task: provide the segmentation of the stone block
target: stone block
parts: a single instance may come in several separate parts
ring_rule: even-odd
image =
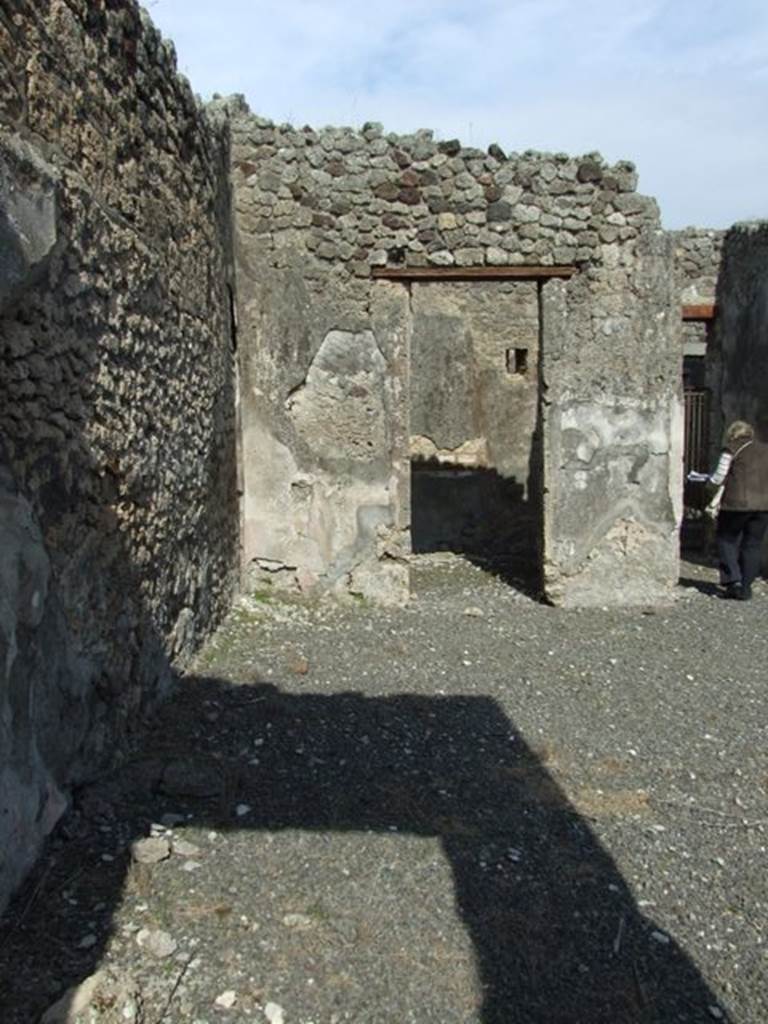
[[[488,265],[493,266],[500,266],[507,265],[509,261],[509,254],[500,248],[491,246],[485,251],[485,260]]]
[[[428,259],[430,263],[436,266],[450,266],[455,264],[455,259],[454,254],[447,250],[442,248],[429,254]]]
[[[484,261],[484,252],[482,248],[468,248],[457,249],[455,256],[455,262],[457,266],[471,267],[472,266],[481,266]]]
[[[487,209],[486,218],[489,223],[510,221],[512,214],[512,208],[508,201],[498,201],[489,205]]]
[[[512,212],[515,221],[520,224],[533,223],[539,221],[541,214],[540,208],[532,204],[528,204],[518,203],[514,208]]]

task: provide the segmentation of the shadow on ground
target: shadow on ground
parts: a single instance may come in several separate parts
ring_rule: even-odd
[[[687,589],[694,589],[707,596],[722,597],[722,590],[715,582],[708,580],[682,575],[678,582],[680,587]]]
[[[142,750],[121,772],[79,793],[73,816],[6,917],[0,961],[5,1023],[33,1022],[63,989],[93,972],[101,961],[130,863],[128,844],[168,809],[169,799],[195,822],[224,830],[392,831],[438,837],[453,873],[456,911],[474,946],[482,1002],[471,1018],[487,1024],[538,1022],[549,1024],[664,1024],[705,1021],[717,1001],[683,950],[642,913],[609,855],[494,700],[483,697],[365,696],[357,693],[293,695],[267,684],[236,684],[215,678],[189,677],[180,684],[176,695],[144,733]],[[99,941],[89,949],[79,949],[48,910],[62,889],[98,903]],[[116,814],[124,851],[113,863],[102,862],[103,819]],[[251,765],[243,755],[243,745],[268,730],[270,755]],[[245,822],[232,818],[237,800],[253,806]],[[411,1008],[431,1020],[428,1004]],[[432,982],[435,991],[448,980],[435,975]],[[45,991],[53,975],[57,992]]]
[[[507,478],[490,468],[469,468],[443,464],[435,459],[420,459],[411,462],[411,533],[413,554],[448,552],[458,554],[511,587],[533,598],[540,598],[543,590],[541,562],[542,502],[525,496],[534,484],[529,482],[528,489],[514,478]]]

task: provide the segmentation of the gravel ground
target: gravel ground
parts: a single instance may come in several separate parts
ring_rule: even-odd
[[[685,562],[677,603],[667,609],[562,611],[534,603],[496,578],[453,556],[428,556],[414,564],[415,598],[405,610],[250,599],[241,603],[145,733],[134,757],[113,777],[82,791],[35,873],[6,916],[0,936],[0,1018],[4,1024],[35,1023],[64,990],[102,968],[83,1022],[356,1024],[665,1024],[719,1020],[755,1024],[768,1022],[766,679],[766,584],[749,604],[716,599],[712,570]]]

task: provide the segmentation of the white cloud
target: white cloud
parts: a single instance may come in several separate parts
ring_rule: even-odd
[[[408,131],[422,126],[482,147],[495,140],[509,150],[537,148],[582,152],[598,149],[610,159],[628,158],[637,162],[643,191],[656,195],[668,226],[693,223],[720,227],[749,216],[767,215],[768,137],[764,131],[768,102],[768,6],[761,0],[639,0],[627,11],[606,0],[391,0],[384,5],[348,0],[293,0],[280,6],[260,0],[158,0],[149,9],[156,22],[176,43],[180,67],[200,94],[243,92],[253,110],[279,121],[317,125],[382,121],[389,131]]]

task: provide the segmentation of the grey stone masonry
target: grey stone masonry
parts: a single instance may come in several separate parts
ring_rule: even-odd
[[[675,280],[682,307],[714,305],[721,262],[725,231],[697,228],[688,228],[670,233],[672,241]],[[687,320],[682,324],[681,337],[684,354],[704,355],[710,335],[710,324],[705,321]]]
[[[673,245],[674,268],[676,285],[679,290],[681,305],[694,305],[714,302],[721,262],[723,244],[726,232],[719,230],[696,228],[687,228],[670,233]]]
[[[569,266],[576,274],[570,281],[539,285],[541,353],[531,361],[542,406],[518,441],[544,473],[530,483],[544,493],[543,554],[547,595],[557,603],[601,603],[611,594],[633,603],[668,595],[677,571],[679,388],[679,309],[671,285],[671,255],[654,200],[638,194],[633,164],[606,165],[599,155],[485,152],[420,131],[408,136],[385,134],[380,125],[316,130],[276,124],[251,114],[241,98],[226,103],[231,121],[243,383],[244,555],[257,583],[280,580],[303,589],[357,589],[367,596],[403,601],[407,593],[406,555],[410,525],[408,476],[412,377],[425,359],[410,360],[420,305],[409,298],[418,287],[375,279],[382,270]],[[454,302],[430,302],[431,344],[443,345],[437,324],[455,321]],[[489,437],[467,437],[456,450],[487,451]],[[319,439],[325,430],[345,439],[331,454]],[[493,309],[493,282],[483,282],[483,304]],[[383,359],[374,365],[365,353],[377,350]],[[332,369],[325,353],[332,342],[335,355]],[[501,363],[484,371],[502,376]]]
[[[544,265],[601,262],[605,245],[621,245],[638,237],[643,227],[658,220],[655,201],[636,193],[637,175],[631,162],[607,166],[598,153],[576,158],[563,154],[517,153],[507,155],[496,145],[488,152],[436,140],[428,129],[408,136],[385,134],[379,124],[366,124],[361,131],[342,128],[309,129],[278,125],[249,113],[242,100],[230,100],[233,128],[233,174],[239,218],[264,260],[278,268],[285,265],[292,243],[300,239],[320,278],[333,265],[364,281],[375,266],[499,266],[538,263]]]
[[[0,508],[0,906],[64,807],[72,787],[97,772],[125,747],[135,719],[168,685],[173,661],[182,665],[228,607],[236,578],[238,539],[232,314],[228,283],[232,283],[227,129],[200,110],[187,82],[176,75],[175,54],[135,3],[98,0],[0,0],[0,378],[0,427],[4,446]]]

